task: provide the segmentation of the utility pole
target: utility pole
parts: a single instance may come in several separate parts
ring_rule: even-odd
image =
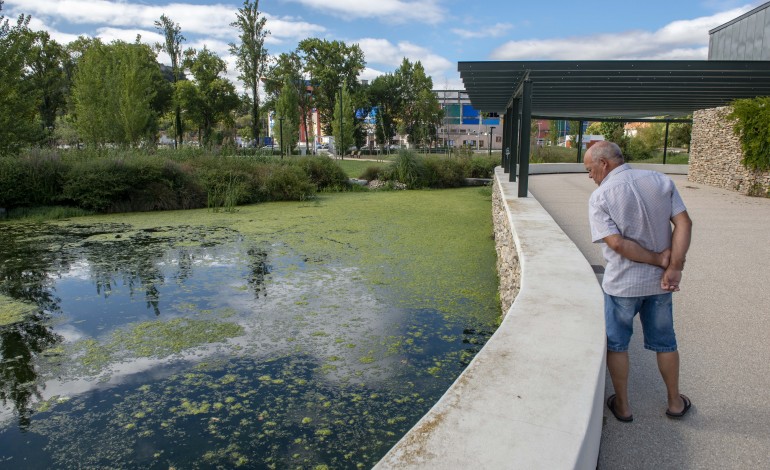
[[[490,126],[490,131],[489,144],[488,155],[490,155],[491,157],[492,143],[492,137],[495,126]]]

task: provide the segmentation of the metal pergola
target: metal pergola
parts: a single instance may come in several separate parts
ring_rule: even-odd
[[[472,105],[481,112],[495,112],[504,117],[502,165],[512,181],[516,181],[516,167],[519,172],[519,197],[527,197],[530,148],[529,133],[520,131],[531,127],[531,118],[581,120],[620,120],[628,122],[649,120],[682,122],[681,118],[697,110],[727,105],[734,99],[770,95],[770,61],[656,61],[631,60],[627,61],[510,61],[458,62],[458,69]]]

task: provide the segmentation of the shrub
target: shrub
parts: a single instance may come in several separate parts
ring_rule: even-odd
[[[319,190],[328,189],[341,189],[348,186],[348,178],[344,170],[331,159],[324,157],[313,157],[307,156],[299,159],[298,164],[308,176],[311,182],[315,184]]]
[[[466,177],[473,178],[491,178],[494,173],[494,169],[501,164],[500,157],[486,156],[476,156],[469,161],[469,167],[466,174]]]
[[[390,165],[388,179],[394,179],[407,185],[407,188],[412,189],[422,186],[424,168],[421,159],[417,155],[410,151],[402,150],[397,155],[395,159]]]
[[[62,190],[62,196],[65,201],[70,201],[87,210],[102,212],[163,210],[203,207],[205,202],[203,188],[193,177],[191,168],[151,156],[140,155],[127,158],[113,157],[105,157],[92,160],[81,160],[72,162],[66,175]]]
[[[269,199],[274,201],[285,200],[304,200],[313,197],[317,189],[316,185],[312,183],[307,175],[302,169],[297,166],[286,166],[276,166],[272,168],[265,185],[266,192]]]
[[[10,208],[19,207],[28,207],[40,205],[54,205],[59,199],[63,182],[66,166],[56,154],[21,156],[0,158],[0,207]]]
[[[458,187],[463,185],[465,177],[465,172],[464,163],[458,159],[449,159],[441,157],[428,157],[424,159],[424,185],[433,188],[441,188]]]
[[[265,201],[270,199],[265,188],[272,167],[281,165],[278,160],[270,159],[268,163],[260,157],[218,157],[206,156],[192,162],[197,168],[196,172],[207,195],[209,207],[225,207],[225,193],[236,205],[253,203]]]
[[[113,204],[125,198],[132,184],[136,184],[131,177],[140,175],[133,175],[131,169],[123,160],[102,159],[78,162],[71,166],[65,177],[63,188],[63,197],[82,208],[99,212],[107,212]]]
[[[372,166],[374,165],[366,167],[366,168],[358,178],[370,181],[381,179],[381,175],[384,171],[384,168],[380,166]]]
[[[733,131],[739,138],[743,155],[742,163],[747,168],[757,171],[763,171],[770,170],[770,97],[759,97],[751,99],[737,99],[732,104],[732,111],[727,115],[728,119],[734,120]]]
[[[647,144],[644,140],[637,138],[632,138],[628,140],[626,148],[623,152],[626,161],[639,160],[651,159],[655,150]]]

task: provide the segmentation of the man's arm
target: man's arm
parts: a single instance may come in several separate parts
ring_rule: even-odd
[[[608,236],[603,239],[606,244],[613,250],[622,256],[632,261],[648,264],[660,267],[664,269],[668,267],[671,250],[666,250],[660,253],[657,253],[646,249],[633,240],[624,238],[618,234]]]
[[[679,285],[684,267],[686,255],[690,245],[692,229],[692,222],[686,211],[684,211],[671,218],[674,227],[672,237],[672,243],[670,261],[661,279],[661,288],[673,292],[679,290]]]

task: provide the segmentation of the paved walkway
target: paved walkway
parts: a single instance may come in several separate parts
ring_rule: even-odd
[[[686,176],[672,175],[693,219],[693,238],[683,278],[681,292],[674,294],[675,321],[681,356],[681,390],[693,400],[693,408],[685,419],[676,422],[665,417],[665,388],[658,374],[654,354],[642,348],[638,319],[630,350],[631,363],[630,396],[635,420],[630,424],[619,423],[604,407],[605,423],[599,460],[599,469],[770,469],[770,199],[745,197],[736,193],[686,181]],[[604,265],[599,248],[591,243],[587,217],[587,200],[596,185],[584,174],[530,175],[529,189],[584,254],[592,265]],[[608,374],[605,396],[613,393]]]

